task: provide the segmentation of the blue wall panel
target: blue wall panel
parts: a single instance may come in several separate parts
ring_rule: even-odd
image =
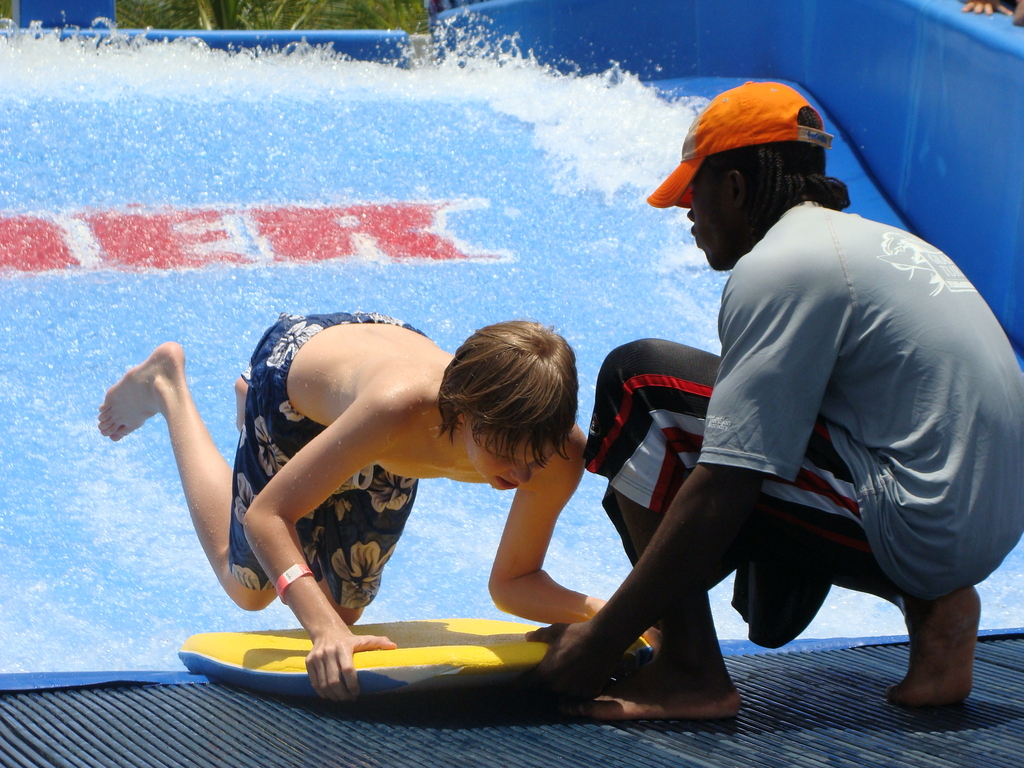
[[[84,27],[88,27],[98,18],[115,19],[115,0],[12,0],[12,17],[16,24],[22,27],[27,27],[34,21],[40,22],[43,27],[62,27],[66,25]]]

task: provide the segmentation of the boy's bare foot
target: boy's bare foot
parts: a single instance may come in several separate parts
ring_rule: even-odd
[[[719,671],[710,673],[704,670],[694,670],[667,662],[662,654],[656,654],[653,660],[625,679],[610,686],[603,695],[589,702],[563,705],[563,713],[571,715],[584,716],[602,720],[678,719],[717,719],[734,717],[740,708],[740,697],[723,665]]]
[[[158,347],[144,362],[128,371],[123,378],[107,391],[105,399],[99,409],[99,431],[116,442],[136,429],[151,417],[162,411],[167,397],[173,390],[184,382],[184,353],[179,343],[169,342]]]
[[[928,706],[953,704],[964,700],[972,690],[974,653],[980,617],[980,599],[974,587],[966,587],[954,591],[933,601],[926,601],[915,598],[906,598],[907,622],[910,638],[910,660],[908,672],[903,681],[888,688],[886,695],[890,702],[910,706]]]

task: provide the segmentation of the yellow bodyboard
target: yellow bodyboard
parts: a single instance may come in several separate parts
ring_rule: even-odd
[[[485,619],[443,619],[360,625],[351,628],[354,633],[386,636],[398,645],[398,649],[360,652],[353,656],[363,694],[505,682],[538,664],[546,651],[546,644],[526,642],[525,635],[537,625]],[[309,696],[315,695],[306,673],[305,658],[313,645],[304,630],[277,631],[205,633],[192,636],[182,646],[179,656],[190,671],[214,679],[269,692]]]

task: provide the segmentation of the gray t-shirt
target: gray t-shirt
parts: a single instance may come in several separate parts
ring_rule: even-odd
[[[709,409],[700,462],[745,467],[793,481],[801,465],[814,422],[819,414],[827,420],[834,445],[852,470],[867,538],[884,572],[910,594],[929,600],[986,578],[1015,545],[1024,529],[1024,378],[1002,329],[983,299],[948,257],[914,236],[892,227],[807,203],[790,210],[734,268],[723,294],[718,326],[724,355]]]

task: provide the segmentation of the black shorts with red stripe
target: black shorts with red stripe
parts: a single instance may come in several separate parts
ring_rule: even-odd
[[[752,642],[775,648],[795,638],[811,621],[833,584],[872,593],[899,603],[899,591],[878,565],[861,524],[851,471],[832,444],[825,421],[820,420],[809,438],[804,463],[795,481],[766,477],[756,509],[722,560],[721,576],[736,570],[733,604],[748,623]],[[604,506],[620,534],[627,554],[635,564],[638,556],[620,511],[616,492],[659,514],[664,512],[699,459],[705,419],[719,364],[718,356],[672,342],[650,339],[625,344],[608,355],[598,377],[595,405],[586,452],[587,469],[610,479]]]

